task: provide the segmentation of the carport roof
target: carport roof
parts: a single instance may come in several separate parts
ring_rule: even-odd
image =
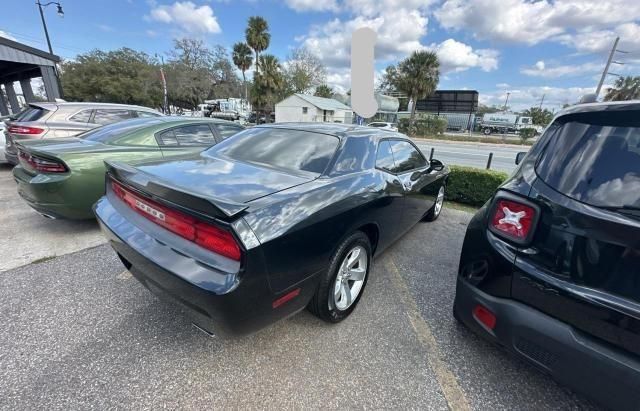
[[[60,57],[9,39],[0,36],[0,61],[5,62],[22,63],[51,66],[60,61]]]
[[[351,110],[351,108],[340,102],[334,99],[314,96],[296,93],[295,95],[300,98],[319,108],[323,110],[328,110],[332,111],[337,110]]]

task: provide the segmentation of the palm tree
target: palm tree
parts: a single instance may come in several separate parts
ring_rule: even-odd
[[[249,99],[248,98],[247,85],[246,80],[245,73],[251,66],[253,62],[252,53],[251,49],[245,42],[239,42],[234,44],[233,48],[232,59],[237,68],[241,70],[242,72],[244,88],[245,88],[245,100]]]
[[[439,63],[437,55],[433,52],[429,51],[414,51],[411,56],[400,62],[398,65],[396,78],[394,80],[397,89],[406,93],[408,97],[413,103],[410,116],[410,125],[414,125],[416,101],[426,97],[434,92],[439,82]]]
[[[625,77],[619,77],[615,82],[613,88],[608,88],[604,100],[607,101],[622,101],[640,99],[640,76],[632,77],[634,76],[629,76]]]
[[[259,16],[251,16],[248,21],[248,25],[245,31],[246,42],[250,48],[254,50],[256,58],[256,73],[259,73],[259,64],[260,66],[259,54],[268,48],[270,41],[270,33],[268,32],[269,28],[267,21],[263,18]]]
[[[284,78],[281,65],[275,56],[269,54],[260,56],[260,66],[263,72],[254,74],[254,86],[255,92],[252,94],[253,104],[264,109],[266,116],[266,122],[269,122],[269,116],[271,112],[271,107],[275,102],[280,90],[284,87]]]

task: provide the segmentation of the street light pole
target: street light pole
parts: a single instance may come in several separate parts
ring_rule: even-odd
[[[58,2],[51,2],[44,4],[40,3],[40,0],[36,0],[36,4],[38,5],[41,18],[48,47],[49,53],[53,54],[52,48],[47,27],[46,22],[43,11],[43,7],[46,7],[52,4],[57,4],[57,13],[63,18],[64,14],[61,4]]]
[[[507,93],[506,98],[503,110],[506,111],[508,106],[507,106],[510,94],[512,93],[508,92]]]

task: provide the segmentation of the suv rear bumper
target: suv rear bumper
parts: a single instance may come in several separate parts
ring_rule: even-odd
[[[523,359],[550,374],[561,383],[610,408],[623,410],[636,409],[640,401],[640,362],[636,357],[577,331],[568,325],[530,307],[513,300],[493,297],[481,291],[459,276],[457,283],[454,313],[458,319],[475,332],[502,346],[516,356]],[[473,308],[479,304],[490,310],[497,318],[496,325],[493,331],[489,331],[478,322],[472,313]]]

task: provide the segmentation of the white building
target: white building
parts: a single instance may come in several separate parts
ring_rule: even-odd
[[[332,122],[352,124],[353,113],[352,109],[346,105],[334,99],[313,96],[301,94],[293,94],[275,105],[275,122]]]

